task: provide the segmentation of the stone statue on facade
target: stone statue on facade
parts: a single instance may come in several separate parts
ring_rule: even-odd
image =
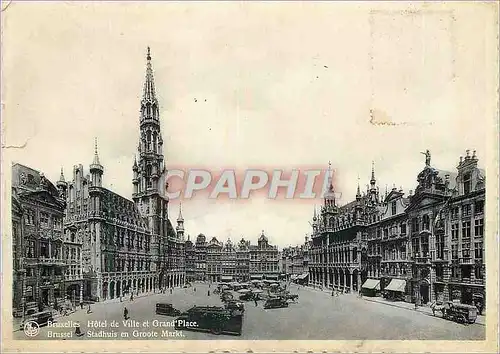
[[[425,161],[426,167],[430,167],[431,157],[430,151],[428,150],[425,151],[427,152],[422,152],[420,153],[425,155]]]

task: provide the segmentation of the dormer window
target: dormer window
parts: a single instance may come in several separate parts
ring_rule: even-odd
[[[464,195],[465,194],[469,194],[472,190],[472,184],[471,175],[470,173],[466,173],[463,178]]]
[[[396,202],[394,201],[391,203],[392,215],[396,215],[397,210],[396,206]]]

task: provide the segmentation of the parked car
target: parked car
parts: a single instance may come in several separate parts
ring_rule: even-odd
[[[157,303],[155,313],[157,314],[169,316],[179,316],[182,312],[177,309],[176,309],[169,303]]]
[[[477,317],[478,310],[475,306],[448,301],[440,305],[435,303],[431,304],[431,308],[435,316],[436,311],[441,311],[443,318],[465,324],[471,324],[476,321]]]
[[[280,308],[284,307],[288,307],[288,303],[285,299],[281,298],[269,298],[264,305],[264,309]]]
[[[298,294],[288,294],[284,295],[285,299],[288,300],[293,300],[291,301],[296,302],[298,300],[299,296]]]
[[[254,299],[255,298],[255,294],[251,293],[253,292],[249,292],[244,294],[243,294],[239,296],[239,299],[243,301],[250,301]]]
[[[197,331],[208,331],[211,333],[219,335],[223,333],[241,335],[242,329],[242,316],[234,316],[229,310],[222,307],[213,307],[209,306],[199,307],[195,306],[182,314],[175,320],[175,330],[183,329]]]
[[[231,311],[233,315],[243,315],[244,311],[245,311],[243,303],[235,300],[229,300],[229,301],[225,303],[225,308]]]
[[[48,322],[52,322],[53,320],[53,316],[51,311],[43,311],[41,312],[35,313],[27,317],[23,323],[21,323],[20,328],[23,329],[25,324],[28,322],[36,322],[40,327],[48,324]]]

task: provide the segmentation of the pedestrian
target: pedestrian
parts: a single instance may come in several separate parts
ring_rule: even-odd
[[[173,291],[171,287],[170,289],[170,293],[171,295]]]
[[[255,296],[254,301],[256,308],[258,305],[257,299]]]
[[[131,292],[130,301],[134,301],[132,300],[134,299],[133,292]]]
[[[82,301],[80,301],[80,306],[82,310],[84,307],[84,305]]]
[[[196,292],[196,286],[194,289],[194,292]]]
[[[126,321],[129,317],[128,316],[128,310],[125,306],[124,308],[124,312],[123,310],[124,318]]]
[[[85,334],[81,332],[81,329],[79,324],[78,323],[75,327],[75,335],[78,337],[80,337],[84,335]]]
[[[91,307],[90,304],[88,304],[87,313],[88,314],[92,313]]]
[[[210,290],[208,290],[208,296],[210,296]]]

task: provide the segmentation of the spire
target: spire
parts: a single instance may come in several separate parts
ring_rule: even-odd
[[[100,163],[98,153],[98,149],[97,136],[95,139],[95,153],[93,163],[95,165],[100,165]]]
[[[374,187],[376,182],[374,168],[374,161],[372,161],[372,166],[371,175],[370,184],[372,187],[372,188]]]
[[[329,192],[334,192],[333,184],[332,179],[331,163],[329,160],[328,165],[329,165],[328,170],[328,178],[329,186],[328,188]]]
[[[358,174],[357,192],[356,195],[356,199],[361,199],[361,194],[359,181],[360,179]]]
[[[133,170],[137,170],[138,168],[137,162],[136,155],[134,155],[134,159]]]
[[[317,221],[317,215],[316,206],[314,206],[314,208],[313,221]]]
[[[177,219],[178,222],[180,222],[184,221],[182,214],[182,205],[180,202],[179,209],[179,215]]]
[[[155,88],[153,72],[152,68],[150,51],[150,47],[147,47],[147,57],[146,76],[143,91],[143,101],[152,103],[156,101]]]
[[[65,178],[64,176],[63,169],[61,166],[61,171],[60,175],[59,182],[65,182]]]

